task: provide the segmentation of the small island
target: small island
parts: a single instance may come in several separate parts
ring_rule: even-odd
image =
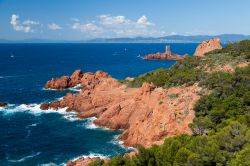
[[[154,54],[150,54],[144,57],[143,59],[146,60],[181,60],[186,59],[184,58],[188,56],[188,54],[181,55],[177,54],[171,52],[171,49],[169,45],[166,46],[166,51],[164,53],[158,52]]]

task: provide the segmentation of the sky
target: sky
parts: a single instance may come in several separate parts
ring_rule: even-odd
[[[156,37],[170,35],[206,35],[229,34],[241,34],[250,35],[250,0],[155,0],[0,0],[0,39],[18,40],[34,38],[39,39],[70,40],[83,40],[97,38],[137,37],[139,36],[146,37]]]

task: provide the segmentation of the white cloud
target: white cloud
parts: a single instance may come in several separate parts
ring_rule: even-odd
[[[80,22],[76,22],[72,25],[72,29],[78,30],[82,32],[94,31],[98,31],[99,29],[96,25],[92,23],[82,24]]]
[[[102,33],[102,28],[97,26],[97,25],[93,23],[89,23],[83,24],[78,21],[80,20],[75,19],[75,20],[71,27],[72,29],[77,30],[81,32],[86,33],[87,36],[91,37],[95,37],[100,34]]]
[[[58,30],[62,29],[62,27],[55,23],[50,23],[49,25],[48,23],[48,28],[51,30]]]
[[[154,25],[152,23],[148,21],[147,17],[143,15],[144,16],[142,16],[137,20],[137,24],[143,26],[147,26]]]
[[[97,37],[95,36],[102,37],[134,37],[141,36],[146,37],[153,36],[153,37],[166,35],[166,33],[149,21],[147,17],[145,16],[144,15],[135,20],[133,20],[129,19],[124,16],[120,15],[117,16],[107,15],[103,15],[97,16],[97,19],[93,20],[89,23],[83,24],[77,19],[71,19],[75,22],[71,25],[72,29],[74,29],[80,31],[84,33],[90,37]]]
[[[125,16],[117,16],[105,15],[101,15],[99,16],[98,16],[100,24],[105,25],[109,25],[113,26],[114,25],[125,24],[129,24],[130,22],[130,20],[126,19]]]
[[[28,20],[24,21],[21,23],[18,21],[19,17],[19,15],[13,14],[12,14],[10,23],[15,31],[22,31],[26,33],[30,32],[34,32],[34,31],[31,26],[32,25],[37,25],[40,23],[36,21]]]
[[[23,21],[23,25],[38,25],[40,23],[38,21],[26,20],[27,21]]]

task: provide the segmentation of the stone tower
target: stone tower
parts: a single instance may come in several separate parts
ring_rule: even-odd
[[[171,56],[171,52],[169,44],[168,46],[167,44],[165,54],[169,56]]]

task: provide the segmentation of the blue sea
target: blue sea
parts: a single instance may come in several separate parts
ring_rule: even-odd
[[[4,101],[10,103],[9,107],[0,108],[0,165],[15,166],[23,165],[27,166],[46,165],[50,164],[61,165],[65,164],[68,160],[76,158],[80,156],[90,156],[109,157],[127,152],[130,148],[122,146],[120,142],[116,140],[121,131],[117,131],[98,128],[92,124],[93,118],[82,120],[70,120],[68,117],[73,113],[66,113],[63,109],[58,112],[52,111],[42,111],[38,108],[40,103],[56,100],[62,97],[68,92],[79,93],[73,89],[61,91],[44,90],[43,87],[47,80],[64,75],[70,75],[74,70],[79,69],[85,72],[100,70],[105,71],[117,79],[122,79],[129,76],[134,77],[158,68],[170,68],[176,61],[145,61],[141,58],[150,53],[154,53],[159,51],[164,52],[165,44],[0,44],[0,101]],[[197,44],[170,44],[173,52],[180,54],[193,54]]]

